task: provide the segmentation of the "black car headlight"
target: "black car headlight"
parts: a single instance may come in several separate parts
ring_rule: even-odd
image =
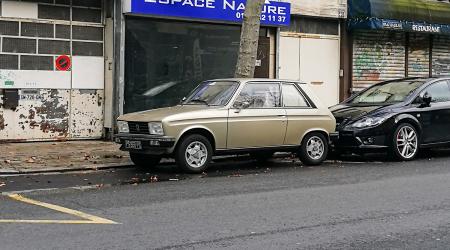
[[[357,121],[350,125],[353,128],[362,128],[373,127],[377,126],[381,124],[388,119],[386,118],[388,117],[366,117]]]

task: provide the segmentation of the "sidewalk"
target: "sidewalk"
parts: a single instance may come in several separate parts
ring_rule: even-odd
[[[109,141],[68,141],[66,142],[40,142],[18,143],[10,143],[0,144],[0,174],[28,173],[41,172],[53,172],[73,170],[94,169],[132,165],[127,153],[119,150],[119,145]]]

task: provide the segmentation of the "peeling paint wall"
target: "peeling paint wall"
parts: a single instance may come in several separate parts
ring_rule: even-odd
[[[104,90],[72,90],[72,96],[71,98],[72,102],[70,115],[71,113],[71,124],[70,129],[71,137],[79,139],[84,138],[98,138],[102,137],[103,127]]]
[[[317,17],[343,18],[347,17],[347,0],[291,0],[291,14],[294,15],[319,16]]]
[[[69,110],[70,90],[42,89],[33,90],[29,89],[25,90],[23,89],[19,91],[19,106],[15,109],[7,109],[0,107],[0,141],[4,140],[13,141],[18,141],[34,139],[66,139],[69,135]]]
[[[101,138],[103,134],[104,106],[104,22],[105,12],[103,8],[104,0],[77,1],[57,1],[39,0],[27,1],[26,8],[22,0],[0,1],[0,38],[1,42],[0,51],[0,142],[11,141],[58,140],[79,139],[92,139]],[[65,68],[58,64],[58,57],[68,55],[71,61],[70,67]],[[5,91],[8,91],[8,99],[3,96]],[[77,15],[66,15],[76,11]],[[18,90],[18,100],[15,96]]]

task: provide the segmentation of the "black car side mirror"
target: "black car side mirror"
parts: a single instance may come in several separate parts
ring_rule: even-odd
[[[432,101],[432,96],[427,93],[429,92],[426,92],[421,95],[420,95],[418,99],[418,103],[420,103],[420,107],[429,107]]]

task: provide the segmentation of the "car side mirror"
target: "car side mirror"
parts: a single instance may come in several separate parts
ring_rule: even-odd
[[[420,104],[420,107],[429,107],[432,101],[432,96],[427,92],[426,92],[422,94],[418,97],[417,102],[418,103]]]
[[[430,105],[432,101],[432,96],[427,93],[426,92],[422,98],[423,102],[423,104],[425,104],[426,106],[430,106]]]

